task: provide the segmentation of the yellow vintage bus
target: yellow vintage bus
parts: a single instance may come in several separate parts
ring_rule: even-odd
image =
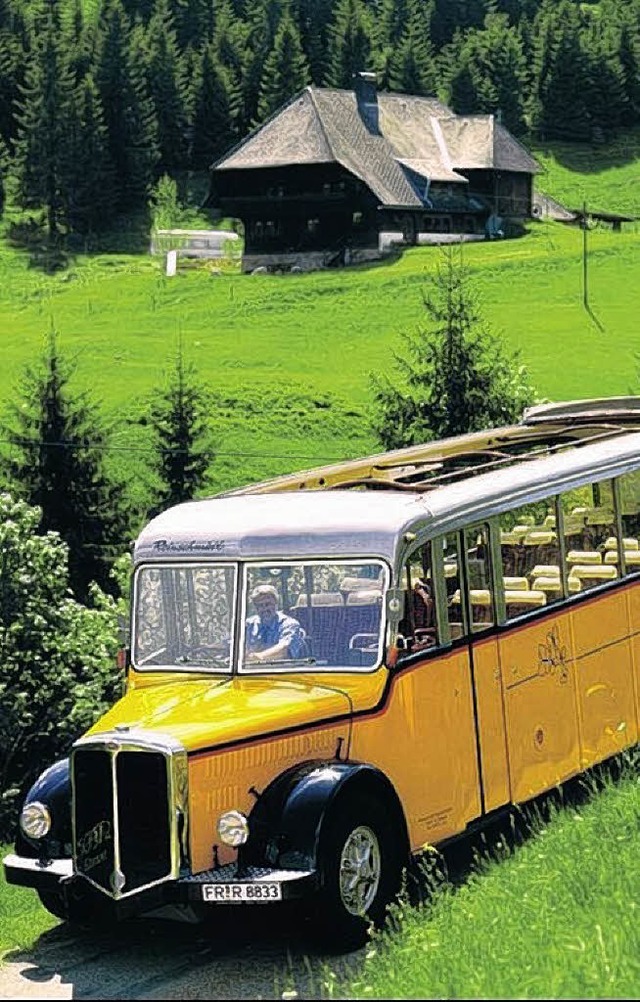
[[[146,526],[135,543],[130,657],[124,697],[73,745],[69,759],[49,767],[26,797],[14,852],[3,861],[8,881],[34,887],[52,913],[71,918],[141,914],[170,906],[186,914],[231,904],[246,907],[298,898],[308,903],[321,933],[348,949],[364,941],[371,923],[381,923],[410,857],[428,846],[437,847],[513,804],[524,802],[638,742],[640,632],[640,402],[633,397],[543,405],[529,410],[518,424],[291,475],[166,510]]]

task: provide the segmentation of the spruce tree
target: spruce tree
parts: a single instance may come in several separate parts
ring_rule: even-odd
[[[3,433],[12,448],[1,460],[4,471],[18,494],[30,504],[41,509],[41,532],[57,531],[69,547],[69,566],[71,587],[76,597],[83,602],[88,599],[90,582],[96,581],[104,591],[114,591],[114,584],[110,572],[114,559],[126,550],[128,539],[128,521],[123,498],[123,489],[106,472],[105,457],[110,437],[95,407],[86,393],[76,393],[69,385],[75,369],[60,353],[54,331],[49,334],[46,348],[38,364],[27,368]]]
[[[429,326],[419,329],[416,335],[404,334],[404,351],[393,353],[400,381],[396,384],[386,376],[372,378],[375,407],[374,429],[383,448],[392,449],[509,423],[520,418],[524,408],[534,402],[534,394],[517,356],[506,353],[496,335],[483,321],[471,287],[469,275],[462,261],[462,248],[447,248],[444,252],[444,262],[436,273],[434,290],[423,298]]]
[[[66,54],[58,18],[53,10],[33,38],[18,110],[18,134],[15,153],[15,167],[18,203],[26,208],[41,208],[45,210],[49,238],[54,242],[58,236],[64,213],[66,178],[66,148],[70,114],[75,98],[76,82]]]
[[[353,87],[354,75],[369,68],[373,50],[372,37],[372,26],[368,11],[362,0],[338,0],[334,10],[333,20],[330,28],[325,86],[348,89]]]
[[[437,86],[437,75],[429,32],[429,21],[419,0],[407,0],[407,14],[405,23],[401,27],[398,37],[392,39],[387,64],[387,80],[389,89],[409,94],[435,95]]]
[[[264,120],[280,107],[293,95],[299,91],[310,82],[310,72],[308,63],[303,51],[298,30],[290,15],[284,15],[275,36],[274,45],[265,63],[258,108],[258,120]]]
[[[69,117],[66,151],[64,206],[65,218],[71,230],[77,233],[88,234],[105,228],[113,216],[116,200],[114,170],[110,155],[107,134],[102,107],[97,89],[91,77],[87,76],[78,87]]]
[[[160,156],[160,170],[178,169],[186,165],[188,153],[188,141],[187,137],[188,117],[185,86],[182,73],[182,58],[178,48],[177,37],[170,0],[160,0],[146,31],[145,61],[147,81],[154,106],[158,130],[158,141]]]
[[[205,170],[238,140],[237,122],[240,105],[240,96],[233,86],[231,75],[218,61],[214,43],[209,43],[203,50],[194,76],[192,98],[193,113],[191,131],[192,136],[191,165],[195,170]]]
[[[151,466],[160,483],[154,510],[159,511],[171,505],[192,499],[204,483],[209,465],[213,457],[207,449],[209,401],[206,390],[198,383],[193,366],[185,362],[181,345],[173,368],[164,388],[151,404],[149,422],[155,442],[156,456]]]
[[[95,77],[104,112],[111,160],[113,162],[119,211],[141,206],[145,201],[150,187],[158,173],[157,121],[144,73],[144,33],[141,27],[132,32],[120,0],[104,0],[97,31]]]
[[[592,118],[589,105],[591,82],[589,66],[581,40],[581,13],[570,0],[544,0],[534,24],[534,46],[532,58],[532,89],[529,104],[530,125],[542,138],[553,137],[575,140],[590,139]]]

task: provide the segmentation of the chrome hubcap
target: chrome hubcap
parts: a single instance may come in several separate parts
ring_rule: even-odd
[[[379,886],[381,873],[381,858],[378,840],[374,832],[366,826],[359,826],[352,831],[345,843],[340,858],[339,880],[341,900],[346,910],[351,914],[360,916],[366,914],[374,900]]]

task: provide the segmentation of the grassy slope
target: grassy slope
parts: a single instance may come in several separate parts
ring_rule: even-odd
[[[640,156],[640,128],[626,130],[605,146],[554,142],[534,149],[533,152],[543,168],[537,179],[537,187],[574,209],[581,208],[584,201],[592,211],[600,210],[640,216],[640,172],[637,167]]]
[[[158,262],[144,256],[100,256],[76,261],[68,272],[49,278],[30,268],[17,251],[0,248],[0,323],[3,334],[3,364],[0,370],[0,410],[13,395],[22,369],[42,347],[44,333],[52,324],[59,331],[61,348],[78,360],[78,387],[89,387],[107,411],[124,421],[137,419],[147,398],[160,383],[180,337],[202,380],[224,400],[214,411],[219,458],[212,471],[211,487],[216,489],[327,460],[366,453],[375,446],[365,418],[370,401],[370,373],[388,370],[403,331],[413,331],[425,320],[421,297],[441,259],[438,249],[409,249],[399,260],[375,266],[299,276],[214,276],[195,269],[166,280]],[[634,386],[640,289],[636,280],[640,233],[598,230],[589,234],[590,307],[605,328],[601,331],[582,305],[582,234],[576,229],[546,223],[534,225],[525,239],[469,246],[464,250],[485,317],[510,349],[518,349],[541,396],[553,398],[626,393]],[[122,446],[144,447],[144,431],[134,426],[123,432]],[[133,472],[133,454],[120,456]]]
[[[534,822],[534,836],[515,848],[509,837],[496,839],[471,869],[456,891],[452,883],[436,890],[431,904],[422,911],[406,911],[399,935],[372,948],[361,975],[349,989],[348,998],[502,998],[506,999],[575,998],[637,998],[640,972],[640,935],[637,917],[640,901],[636,876],[638,818],[640,814],[640,788],[633,770],[624,781],[609,785],[587,804],[552,809],[549,823]]]

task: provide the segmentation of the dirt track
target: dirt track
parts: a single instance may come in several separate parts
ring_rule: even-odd
[[[226,913],[213,927],[163,921],[140,921],[106,932],[89,932],[61,924],[43,935],[29,951],[9,953],[0,969],[0,1000],[41,999],[211,999],[278,999],[284,998],[319,999],[327,995],[322,989],[328,967],[347,981],[354,977],[364,952],[342,957],[322,955],[296,917],[265,907]]]

